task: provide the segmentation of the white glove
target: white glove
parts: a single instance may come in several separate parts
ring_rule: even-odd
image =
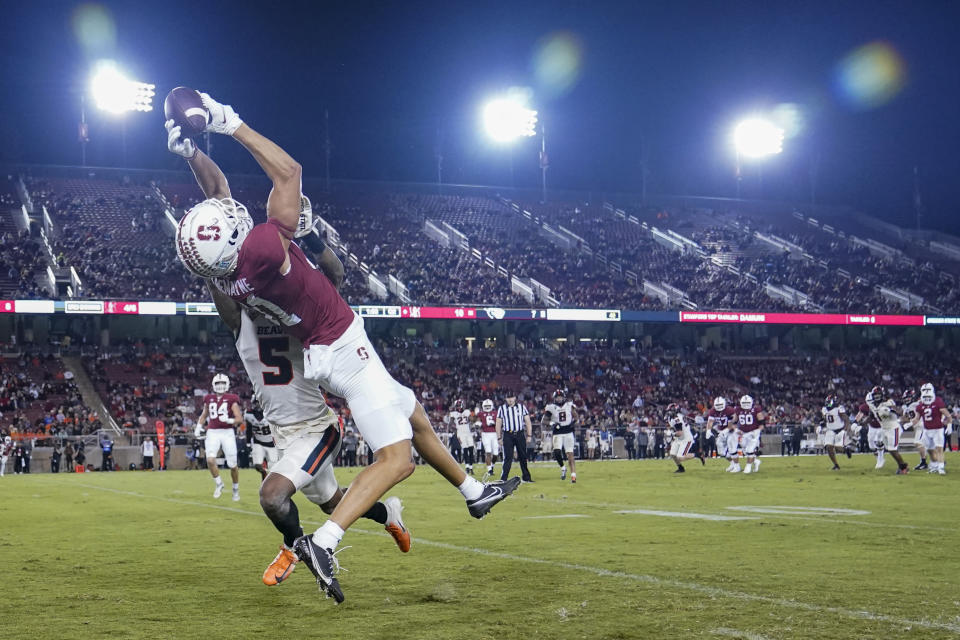
[[[197,425],[194,432],[195,437],[199,439],[203,436],[203,428],[201,425]]]
[[[945,427],[945,436],[950,436],[953,432],[953,427],[952,423],[948,423]]]
[[[300,211],[297,228],[294,234],[294,238],[301,238],[311,233],[319,219],[315,221],[312,214],[312,206],[310,200],[305,195],[301,194],[301,200]]]
[[[210,112],[210,121],[206,126],[205,131],[228,135],[232,135],[244,123],[230,105],[225,105],[221,104],[212,98],[209,94],[201,92],[200,94],[204,107]]]
[[[168,150],[175,154],[183,157],[186,159],[191,159],[197,154],[197,147],[191,139],[187,138],[181,138],[181,126],[174,126],[174,120],[170,119],[165,122],[165,127],[168,132]]]

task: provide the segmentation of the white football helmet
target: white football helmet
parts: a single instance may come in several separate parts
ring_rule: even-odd
[[[236,267],[240,246],[254,225],[252,219],[245,206],[230,198],[221,199],[210,198],[198,204],[188,211],[181,220],[178,226],[176,238],[176,248],[178,256],[188,270],[201,277],[222,277],[230,274]]]
[[[930,383],[926,383],[920,387],[920,397],[921,401],[925,404],[930,404],[934,401],[935,397],[935,391],[933,385]]]
[[[720,412],[724,411],[726,407],[726,402],[725,398],[721,397],[716,397],[713,402],[713,407],[715,411]]]
[[[12,441],[12,437],[8,435],[6,437],[5,435],[4,442],[6,444],[10,444]]]
[[[481,409],[486,412],[491,412],[494,408],[494,402],[490,399],[484,399],[481,404]]]
[[[749,395],[743,395],[740,399],[740,405],[741,409],[745,410],[749,410],[753,408],[754,404],[753,398]]]
[[[230,383],[229,378],[223,373],[215,375],[212,382],[212,386],[215,393],[220,394],[226,393],[230,387]]]

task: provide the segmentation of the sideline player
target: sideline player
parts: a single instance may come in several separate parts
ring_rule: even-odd
[[[13,448],[12,437],[8,435],[6,435],[0,445],[0,477],[5,476],[5,469],[9,456],[9,455]]]
[[[566,479],[567,469],[564,463],[564,449],[566,453],[566,460],[569,465],[571,477],[571,483],[576,483],[577,479],[574,455],[574,425],[576,418],[576,408],[573,402],[566,399],[563,390],[558,389],[553,395],[552,402],[546,405],[543,418],[548,419],[553,432],[553,456],[561,469],[561,481]]]
[[[867,424],[867,444],[869,449],[875,453],[876,457],[875,469],[883,468],[885,461],[883,428],[877,412],[871,408],[871,402],[879,404],[885,401],[885,395],[882,387],[876,386],[869,391],[864,402],[858,406],[858,412],[854,419],[855,423],[859,425]]]
[[[276,440],[277,459],[270,463],[269,471],[260,488],[261,508],[284,538],[279,552],[263,574],[262,582],[271,586],[281,583],[292,573],[298,560],[293,548],[296,539],[303,535],[297,507],[291,498],[298,490],[326,513],[331,513],[344,494],[334,475],[333,464],[340,447],[342,431],[338,417],[328,405],[318,386],[303,377],[302,346],[297,339],[287,335],[266,317],[246,310],[207,283],[221,319],[234,334],[238,353],[254,389],[255,397],[262,401],[261,420],[274,427],[270,438]],[[375,504],[364,516],[383,525],[403,552],[410,551],[410,535],[401,518],[402,504],[398,498],[393,497]]]
[[[480,424],[481,434],[481,442],[484,453],[486,465],[486,472],[483,479],[484,482],[494,474],[494,466],[496,458],[499,454],[499,449],[496,431],[496,421],[497,413],[495,410],[495,405],[492,399],[484,399],[481,404],[480,410],[476,414]]]
[[[740,472],[739,462],[734,462],[738,447],[738,435],[736,429],[736,412],[734,408],[728,406],[725,398],[718,396],[713,400],[713,407],[708,413],[705,438],[714,437],[716,442],[717,455],[727,459],[729,463],[726,472]]]
[[[916,390],[912,388],[904,389],[901,399],[902,404],[901,409],[901,413],[904,418],[905,422],[904,428],[912,428],[914,432],[915,445],[921,461],[914,467],[914,471],[928,469],[927,452],[924,446],[921,431],[914,426],[918,413],[919,400],[916,397]]]
[[[766,416],[761,407],[755,404],[754,399],[749,395],[743,395],[740,399],[740,406],[736,413],[736,422],[741,435],[742,450],[747,459],[743,472],[747,474],[758,471],[761,462],[759,458],[760,440],[762,429]],[[735,459],[739,468],[739,458],[735,452]]]
[[[833,393],[826,397],[821,413],[825,420],[824,439],[824,446],[833,465],[832,470],[840,470],[836,455],[837,450],[843,451],[847,443],[847,433],[850,428],[850,421],[845,409]]]
[[[475,444],[472,430],[471,417],[471,413],[466,407],[465,402],[461,399],[457,399],[454,404],[448,416],[447,421],[455,428],[455,435],[460,445],[462,458],[465,464],[466,473],[473,475],[473,465],[475,461]]]
[[[265,418],[258,401],[254,399],[252,407],[244,414],[244,421],[247,427],[247,439],[251,447],[251,456],[254,467],[261,475],[262,479],[266,478],[268,471],[277,461],[279,457],[271,430],[271,425]],[[264,461],[268,463],[265,467]]]
[[[937,473],[941,475],[946,474],[944,455],[945,436],[952,433],[952,417],[943,400],[936,396],[933,384],[927,383],[920,387],[920,402],[917,408],[917,415],[911,425],[915,427],[921,423],[923,424],[922,442],[930,458],[928,473]]]
[[[187,160],[207,199],[189,210],[179,222],[176,240],[178,255],[187,269],[201,277],[214,278],[215,285],[234,300],[264,314],[303,343],[304,376],[346,400],[365,443],[374,451],[375,462],[361,470],[327,521],[315,533],[296,540],[297,555],[308,564],[323,591],[340,603],[345,598],[336,577],[334,553],[348,527],[369,510],[386,491],[410,475],[416,469],[411,456],[411,442],[422,457],[462,493],[472,517],[481,518],[519,486],[519,480],[484,485],[465,473],[445,449],[411,390],[397,383],[387,371],[364,331],[362,319],[354,314],[326,276],[314,268],[297,245],[291,243],[295,234],[313,228],[312,211],[301,207],[301,166],[277,145],[248,127],[231,107],[200,94],[209,116],[205,131],[231,136],[249,151],[273,183],[267,202],[267,222],[255,226],[244,206],[232,199],[227,179],[213,161],[181,136],[180,128],[168,120],[168,148]]]
[[[900,436],[903,430],[899,419],[895,401],[891,398],[887,398],[885,390],[880,386],[874,386],[865,398],[866,405],[881,429],[881,441],[877,449],[881,460],[885,450],[889,452],[898,464],[897,475],[904,475],[908,473],[908,466],[898,451]],[[878,462],[877,469],[882,468],[882,464]]]
[[[205,395],[203,401],[203,409],[196,425],[195,436],[200,439],[206,429],[205,445],[207,466],[215,482],[214,499],[220,498],[224,486],[216,461],[218,451],[222,450],[227,465],[231,470],[233,501],[239,501],[239,472],[237,464],[237,451],[235,425],[241,425],[243,421],[240,406],[240,399],[237,395],[228,393],[230,386],[229,378],[224,374],[220,373],[215,375],[212,381],[213,392]]]

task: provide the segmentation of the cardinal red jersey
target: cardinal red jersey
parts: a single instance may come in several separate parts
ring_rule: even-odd
[[[736,409],[736,424],[740,431],[746,433],[757,429],[763,426],[762,422],[758,416],[763,411],[761,407],[754,405],[751,409],[747,410],[740,408]]]
[[[881,424],[876,416],[866,403],[861,403],[858,407],[858,412],[864,415],[868,416],[867,425],[871,428],[881,428]]]
[[[308,260],[300,248],[292,242],[289,248],[290,268],[284,275],[280,271],[285,257],[279,233],[282,228],[277,221],[270,219],[265,223],[256,225],[241,244],[236,271],[230,277],[214,279],[216,286],[233,299],[261,312],[302,342],[305,348],[315,344],[329,345],[344,333],[354,320],[353,312],[337,291],[332,282]]]
[[[230,429],[236,426],[225,422],[229,419],[233,417],[232,407],[235,403],[239,405],[240,399],[236,394],[228,393],[221,395],[211,393],[204,396],[204,406],[208,413],[208,417],[206,425],[206,429]]]
[[[481,427],[481,431],[489,433],[495,431],[497,412],[495,411],[481,411],[477,414]]]
[[[929,404],[919,403],[917,406],[917,411],[920,415],[925,429],[940,429],[944,427],[941,409],[946,409],[946,405],[941,398],[937,397]]]
[[[712,408],[708,413],[708,419],[712,419],[714,422],[714,427],[720,430],[727,428],[731,421],[735,421],[736,411],[733,407],[728,406],[719,412]]]

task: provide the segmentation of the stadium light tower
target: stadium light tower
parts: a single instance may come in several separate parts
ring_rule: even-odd
[[[741,121],[733,129],[733,140],[736,156],[736,196],[739,200],[741,193],[742,171],[741,162],[742,158],[760,159],[781,153],[783,149],[784,129],[763,118],[752,117]]]
[[[529,109],[523,100],[517,96],[509,95],[491,100],[485,106],[483,110],[483,121],[486,132],[491,139],[498,143],[510,143],[521,137],[531,137],[536,135],[537,111]]]
[[[89,84],[89,93],[98,109],[114,115],[121,115],[130,111],[150,112],[153,108],[152,104],[155,93],[155,84],[130,80],[112,60],[102,60],[95,65]],[[82,149],[82,162],[86,164],[85,148],[89,138],[85,110],[85,99],[81,95],[81,111],[80,138]],[[122,119],[121,126],[123,162],[126,166],[126,122]]]

